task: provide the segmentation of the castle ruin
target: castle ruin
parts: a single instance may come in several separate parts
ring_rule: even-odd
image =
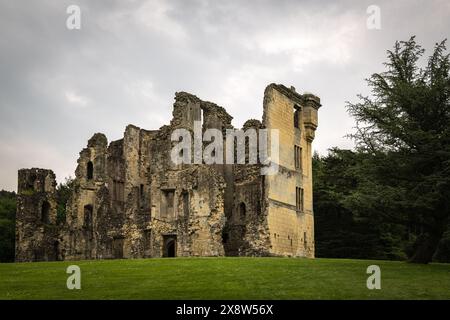
[[[299,94],[293,88],[272,84],[265,89],[262,120],[248,120],[242,129],[252,128],[259,130],[263,128],[279,130],[279,148],[278,173],[274,175],[261,175],[261,164],[176,164],[171,161],[171,150],[174,144],[171,138],[172,131],[181,127],[193,131],[194,121],[201,121],[203,130],[214,128],[224,132],[232,128],[231,117],[224,108],[185,92],[176,93],[172,121],[158,130],[144,130],[132,125],[126,127],[123,139],[108,143],[104,134],[95,133],[80,154],[75,174],[73,191],[66,208],[66,222],[57,223],[56,181],[53,171],[44,169],[20,169],[18,175],[18,197],[16,221],[16,261],[41,261],[189,256],[273,256],[314,257],[314,226],[312,190],[312,143],[317,125],[317,115],[321,99],[311,94]]]

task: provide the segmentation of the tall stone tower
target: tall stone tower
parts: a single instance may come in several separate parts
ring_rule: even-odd
[[[314,225],[312,191],[312,143],[318,123],[317,113],[320,106],[320,99],[312,94],[298,94],[293,87],[289,88],[278,84],[271,84],[266,88],[264,98],[264,109],[263,124],[266,128],[279,130],[279,146],[278,173],[267,177],[265,181],[268,226],[270,234],[271,254],[293,256],[314,257]]]
[[[20,169],[18,175],[18,187],[16,221],[16,261],[50,261],[59,260],[60,254],[60,243],[58,237],[59,232],[56,223],[56,214],[57,210],[56,201],[56,184],[54,172],[50,170],[33,168],[31,169]]]

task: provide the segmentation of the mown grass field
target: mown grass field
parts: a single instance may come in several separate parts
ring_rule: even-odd
[[[333,259],[255,258],[167,258],[160,259],[116,260],[65,262],[20,263],[0,264],[0,299],[450,299],[450,264],[414,265],[403,262]],[[73,264],[78,265],[81,269],[81,290],[68,290],[66,286],[66,267]],[[368,290],[366,286],[367,277],[366,270],[372,263],[381,267],[381,290]]]

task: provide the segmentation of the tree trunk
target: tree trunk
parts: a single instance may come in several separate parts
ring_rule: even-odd
[[[413,263],[417,263],[426,264],[430,263],[442,237],[442,233],[427,233],[420,236],[416,241],[417,246],[415,251],[413,255],[410,259],[409,262]]]

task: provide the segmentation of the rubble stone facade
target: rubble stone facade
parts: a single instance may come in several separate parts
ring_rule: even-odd
[[[230,116],[224,108],[185,92],[176,93],[172,121],[158,130],[144,130],[132,125],[126,127],[123,139],[108,143],[106,136],[100,133],[94,134],[80,154],[71,197],[66,206],[66,222],[56,222],[56,187],[55,176],[51,170],[39,169],[20,169],[18,176],[18,198],[16,232],[16,261],[33,261],[198,256],[277,256],[314,257],[314,225],[312,197],[311,145],[317,125],[317,113],[320,106],[319,98],[311,94],[300,94],[282,85],[272,84],[265,89],[262,120],[248,120],[242,129],[278,129],[280,145],[279,150],[278,173],[274,175],[261,175],[261,164],[175,164],[171,159],[171,150],[176,142],[171,141],[172,131],[181,128],[194,132],[194,121],[201,121],[203,131],[213,128],[222,131],[225,144],[226,129],[233,129]]]

